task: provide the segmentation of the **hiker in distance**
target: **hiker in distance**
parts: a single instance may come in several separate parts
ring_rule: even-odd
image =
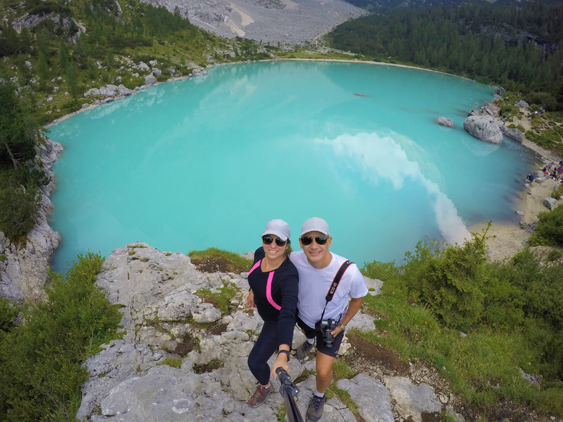
[[[322,417],[325,398],[325,393],[333,377],[332,367],[341,344],[346,326],[358,311],[368,290],[363,277],[357,266],[343,257],[329,251],[332,241],[326,221],[320,218],[314,217],[309,219],[303,224],[299,241],[302,251],[291,253],[290,259],[299,272],[298,316],[297,323],[304,332],[307,339],[297,350],[296,358],[303,361],[311,351],[316,339],[316,390],[309,403],[306,415],[307,421],[316,422]]]
[[[275,219],[268,222],[262,234],[262,246],[255,251],[254,263],[248,275],[248,280],[250,287],[249,293],[244,297],[247,307],[256,307],[260,316],[264,322],[262,329],[256,342],[248,357],[248,366],[259,383],[256,390],[248,402],[249,407],[257,407],[262,405],[272,390],[270,379],[271,372],[276,377],[275,371],[279,366],[289,372],[288,362],[293,338],[293,332],[296,320],[298,293],[298,272],[288,257],[291,252],[290,239],[290,227],[284,220]],[[267,362],[277,349],[278,354],[271,371]]]

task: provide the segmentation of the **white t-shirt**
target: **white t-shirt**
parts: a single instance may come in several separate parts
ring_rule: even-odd
[[[314,328],[316,322],[320,320],[326,301],[326,296],[337,272],[341,266],[347,259],[331,252],[332,259],[329,265],[322,269],[316,269],[310,265],[304,251],[291,252],[290,259],[297,269],[299,274],[298,313],[298,317],[310,327]],[[363,277],[356,265],[352,264],[346,270],[331,301],[327,305],[323,319],[331,318],[339,321],[346,312],[350,298],[358,298],[363,297],[369,292]]]

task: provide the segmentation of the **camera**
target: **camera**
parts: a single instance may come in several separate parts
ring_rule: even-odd
[[[333,348],[334,337],[331,332],[337,327],[337,322],[333,319],[328,319],[319,321],[315,325],[316,331],[323,333],[323,345],[328,348]]]

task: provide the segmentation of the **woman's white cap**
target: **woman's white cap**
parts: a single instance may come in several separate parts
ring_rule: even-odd
[[[290,228],[288,224],[284,221],[280,219],[275,219],[268,222],[262,235],[263,236],[268,234],[272,235],[272,234],[277,236],[283,241],[287,241],[290,237]]]
[[[313,217],[305,221],[302,227],[301,236],[305,234],[313,231],[317,231],[325,235],[329,236],[329,227],[325,220],[317,217]]]

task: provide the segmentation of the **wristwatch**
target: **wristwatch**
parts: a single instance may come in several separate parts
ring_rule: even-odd
[[[287,355],[287,360],[289,363],[290,357],[290,352],[286,350],[279,350],[278,352],[278,356],[283,353]]]
[[[344,324],[340,323],[337,324],[342,328],[342,331],[345,331],[346,327]]]

